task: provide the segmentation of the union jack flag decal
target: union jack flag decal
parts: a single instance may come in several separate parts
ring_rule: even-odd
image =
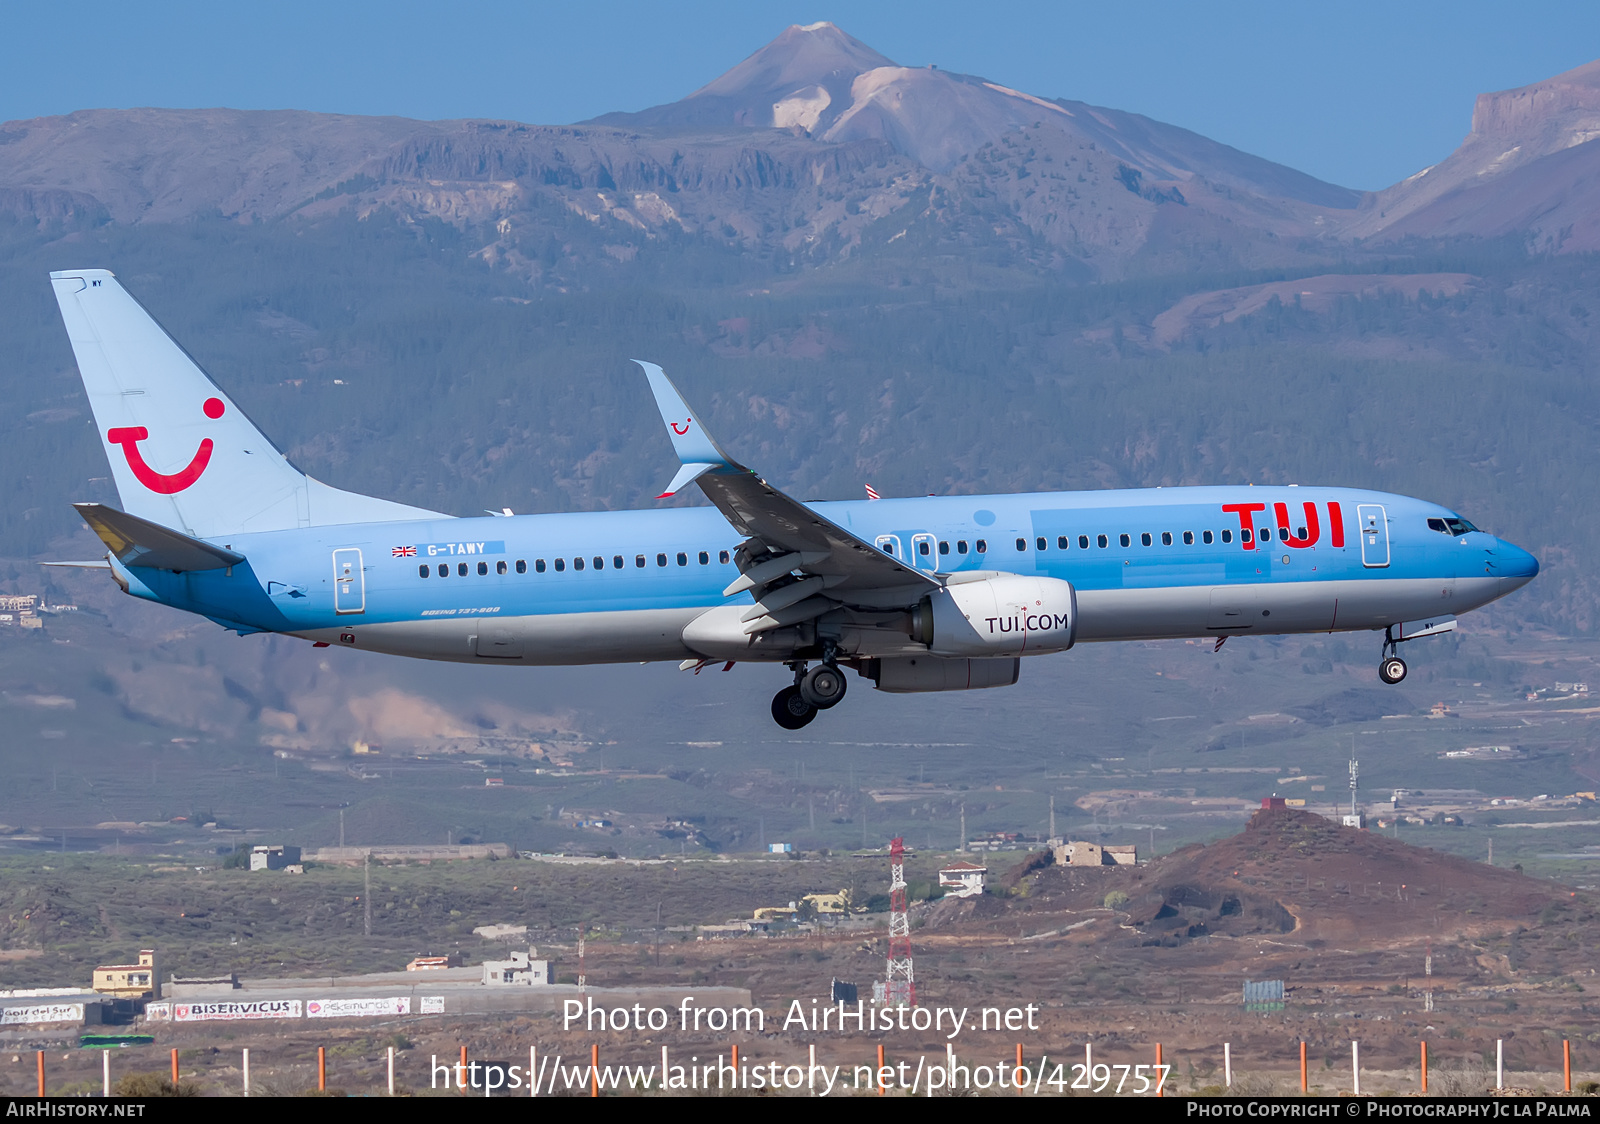
[[[392,548],[392,557],[413,557],[417,555],[417,550],[415,546],[401,546]]]

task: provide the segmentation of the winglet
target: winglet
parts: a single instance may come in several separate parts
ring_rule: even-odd
[[[722,467],[741,467],[726,454],[709,434],[673,384],[657,364],[635,360],[645,373],[676,453],[684,467],[663,495],[670,495],[706,471]]]
[[[705,473],[721,466],[716,464],[706,463],[689,463],[682,465],[666,490],[655,498],[662,499],[669,498]]]

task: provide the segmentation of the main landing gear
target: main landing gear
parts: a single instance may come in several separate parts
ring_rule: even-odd
[[[808,671],[806,661],[795,661],[788,665],[794,673],[795,683],[779,691],[772,700],[771,709],[774,720],[784,729],[797,730],[812,722],[819,710],[828,709],[838,704],[846,695],[847,683],[845,676],[829,654],[823,662]]]
[[[1386,629],[1383,653],[1378,672],[1381,681],[1387,684],[1397,684],[1404,680],[1408,671],[1406,662],[1397,655],[1397,643],[1393,636],[1392,628]]]

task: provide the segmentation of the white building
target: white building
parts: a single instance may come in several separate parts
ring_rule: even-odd
[[[251,871],[268,870],[282,870],[301,863],[301,848],[284,845],[257,845],[252,847],[250,855],[250,867]]]
[[[941,886],[949,897],[959,897],[974,896],[983,893],[987,867],[967,862],[961,861],[940,870],[939,874]]]
[[[507,960],[486,961],[483,965],[483,984],[495,986],[543,986],[551,983],[548,960],[533,959],[537,951],[531,947],[527,952],[511,951]]]

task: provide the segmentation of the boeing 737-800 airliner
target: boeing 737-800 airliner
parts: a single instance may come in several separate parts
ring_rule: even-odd
[[[786,665],[794,677],[771,701],[777,723],[796,730],[845,697],[848,666],[886,692],[933,692],[1012,685],[1024,656],[1065,652],[1079,642],[1261,634],[1383,630],[1379,677],[1392,684],[1407,674],[1397,644],[1454,629],[1457,615],[1515,591],[1537,575],[1537,560],[1438,505],[1393,494],[1330,487],[1203,487],[800,503],[735,461],[718,445],[658,366],[641,363],[682,466],[662,498],[696,482],[713,507],[461,518],[335,489],[299,473],[105,269],[52,272],[51,279],[123,506],[75,505],[109,550],[100,566],[129,594],[203,616],[242,635],[265,631],[389,654],[473,663],[547,665],[676,660],[686,668],[747,661]]]

